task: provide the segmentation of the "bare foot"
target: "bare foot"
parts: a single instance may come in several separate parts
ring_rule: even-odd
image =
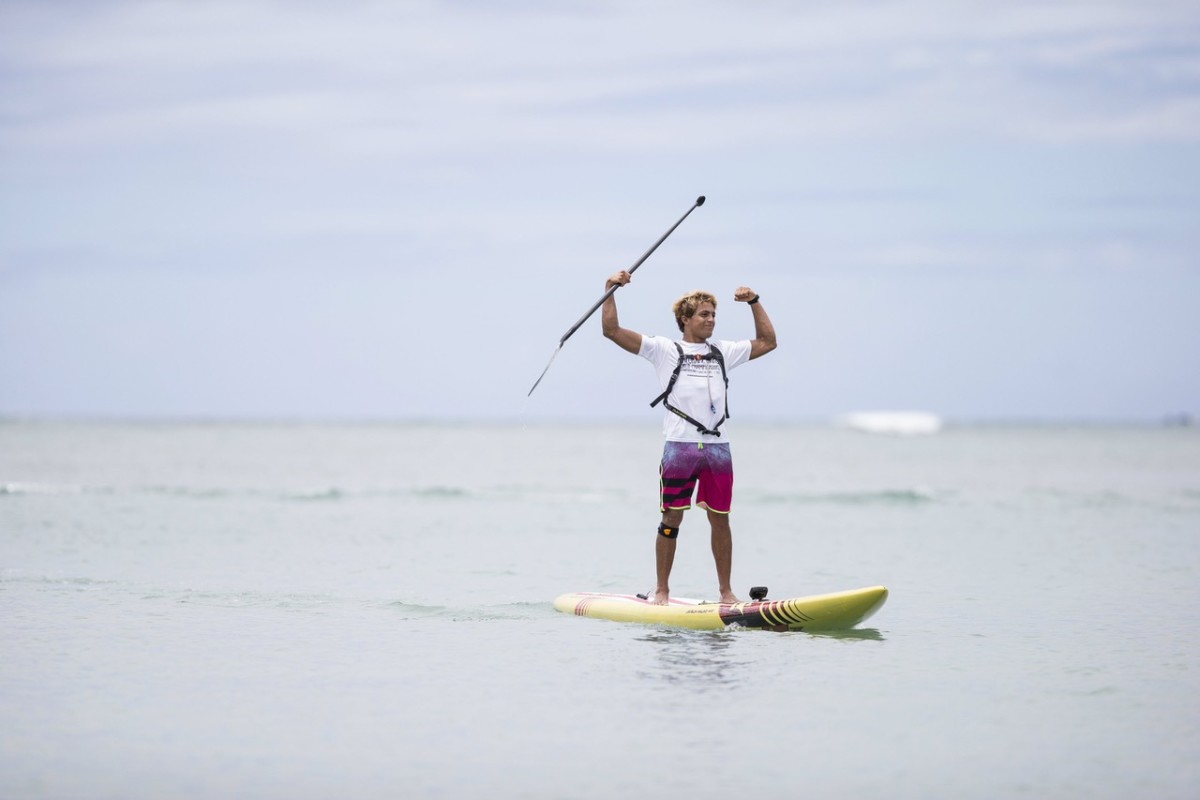
[[[736,604],[742,602],[730,591],[726,591],[721,593],[719,602],[723,604]]]
[[[654,592],[650,602],[656,605],[667,605],[669,600],[669,589],[659,589]]]

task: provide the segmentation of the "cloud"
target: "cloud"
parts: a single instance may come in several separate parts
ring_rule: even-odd
[[[3,142],[7,148],[49,149],[135,145],[170,137],[232,139],[285,134],[359,158],[506,150],[618,153],[649,149],[697,152],[735,146],[984,136],[1049,142],[1196,140],[1200,133],[1195,93],[1200,57],[1194,14],[1181,3],[1041,4],[848,3],[826,6],[761,3],[602,3],[568,7],[536,3],[505,10],[470,4],[316,4],[103,3],[79,15],[59,6],[23,6],[7,15]]]
[[[256,395],[255,413],[303,403],[295,388],[340,375],[324,394],[329,409],[385,411],[413,393],[400,371],[379,392],[376,363],[395,342],[425,341],[433,330],[448,351],[476,348],[480,329],[506,336],[511,360],[484,363],[479,380],[501,386],[528,356],[531,382],[556,336],[596,295],[605,274],[630,263],[698,193],[710,200],[621,301],[632,319],[653,321],[679,286],[748,282],[779,298],[780,325],[798,338],[829,337],[828,382],[887,396],[905,370],[857,370],[879,342],[905,337],[916,350],[963,363],[973,358],[952,331],[969,323],[990,345],[977,376],[1019,361],[1085,292],[1095,299],[1071,320],[1100,377],[1106,350],[1126,345],[1104,323],[1127,300],[1137,311],[1148,362],[1165,375],[1194,356],[1156,344],[1200,341],[1183,301],[1197,274],[1195,218],[1200,205],[1200,36],[1194,4],[1178,2],[681,2],[148,2],[0,3],[0,377],[23,392],[0,398],[10,408],[69,407],[98,395],[94,377],[116,369],[130,382],[105,388],[110,406],[204,411],[205,401],[162,379],[192,363],[221,366],[209,400],[231,414],[261,359],[274,358],[281,383]],[[421,413],[469,406],[474,374],[451,372],[423,351],[408,366],[420,373]],[[565,399],[603,396],[610,376],[589,366],[593,347],[573,342],[575,364],[558,364]],[[1003,304],[1032,297],[1038,301],[1019,348],[1007,341]],[[138,349],[132,366],[120,358],[141,335],[170,347]],[[314,324],[311,298],[341,298]],[[987,306],[992,317],[977,326],[964,309]],[[227,336],[200,335],[213,322],[229,325]],[[988,401],[969,384],[962,403]],[[106,339],[116,308],[121,330]],[[322,352],[316,366],[299,349]]]

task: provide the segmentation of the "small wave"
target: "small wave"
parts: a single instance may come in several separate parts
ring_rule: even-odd
[[[1072,507],[1101,511],[1131,508],[1171,514],[1180,513],[1188,514],[1195,513],[1200,507],[1200,491],[1186,489],[1173,492],[1166,492],[1143,495],[1114,490],[1092,491],[1079,491],[1059,489],[1040,489],[1035,492],[1035,496],[1047,501]]]
[[[473,496],[473,492],[465,487],[442,486],[353,489],[337,486],[301,488],[285,488],[197,486],[162,484],[134,485],[129,486],[58,484],[31,482],[0,482],[0,496],[125,495],[144,495],[197,500],[215,500],[245,498],[273,500],[285,502],[311,502],[336,501],[359,498],[398,498],[459,499]]]
[[[488,622],[529,619],[548,616],[554,613],[552,606],[545,602],[516,602],[492,605],[472,606],[434,606],[395,601],[386,606],[401,613],[405,619],[445,619],[452,622]]]
[[[153,486],[134,487],[124,490],[130,493],[139,493],[188,499],[207,500],[216,500],[246,498],[305,502],[339,500],[349,495],[347,491],[337,487],[321,487],[297,489],[275,489],[185,486],[181,485],[151,485]]]
[[[307,502],[316,501],[334,501],[341,500],[347,497],[348,493],[344,490],[336,487],[328,487],[306,490],[302,490],[285,494],[282,499]]]
[[[28,481],[0,482],[0,496],[137,495],[186,500],[214,501],[244,499],[305,503],[400,499],[413,499],[432,502],[485,501],[518,502],[528,501],[596,505],[608,502],[622,502],[628,498],[624,492],[599,490],[574,486],[562,487],[505,484],[489,486],[466,486],[451,484],[418,484],[387,486],[348,486],[344,485],[288,486],[191,485],[184,483],[108,484],[59,484]]]
[[[551,603],[544,601],[538,602],[515,602],[486,607],[486,611],[498,619],[530,619],[553,616],[557,614]]]
[[[0,583],[19,584],[32,584],[61,587],[71,587],[79,589],[87,589],[120,585],[119,581],[78,576],[57,576],[41,574],[29,574],[19,570],[7,569],[0,573]]]
[[[74,485],[37,483],[31,482],[11,482],[0,484],[0,496],[7,495],[57,495],[80,494],[86,491],[85,487]]]
[[[335,602],[337,598],[327,595],[283,594],[255,591],[233,591],[189,590],[176,597],[176,601],[181,604],[228,608],[276,608],[288,610],[308,610],[325,607]],[[159,599],[165,595],[157,593],[150,593],[144,599]]]
[[[403,494],[411,494],[422,497],[441,498],[459,498],[468,496],[470,492],[462,487],[446,486],[431,486],[409,490],[405,490]]]
[[[450,610],[444,606],[430,606],[418,604],[408,603],[401,601],[394,601],[387,604],[388,608],[398,611],[403,614],[406,618],[421,618],[434,617],[443,615]]]
[[[755,498],[758,502],[769,503],[836,504],[841,505],[916,505],[935,502],[939,499],[936,492],[926,489],[915,488],[911,489],[883,490],[855,492],[833,492],[811,493],[806,492],[786,493],[760,493]]]
[[[431,502],[486,501],[517,502],[528,501],[596,505],[608,502],[622,502],[627,498],[623,492],[601,491],[577,487],[554,487],[506,485],[472,487],[444,484],[372,487],[353,487],[338,485],[291,487],[166,484],[99,485],[66,484],[14,481],[0,484],[0,497],[89,495],[144,496],[197,501],[214,501],[248,499],[293,503],[328,503],[365,500],[412,499]],[[767,502],[780,499],[767,496]]]
[[[171,497],[176,497],[194,499],[222,499],[234,496],[237,493],[232,490],[216,487],[197,487],[157,485],[142,487],[135,487],[125,490],[134,493],[141,493]]]
[[[288,501],[333,501],[364,498],[407,498],[412,497],[436,499],[455,499],[467,497],[472,494],[469,489],[452,486],[405,487],[374,489],[354,489],[332,486],[330,487],[273,493],[277,498]],[[260,493],[268,496],[272,493]]]

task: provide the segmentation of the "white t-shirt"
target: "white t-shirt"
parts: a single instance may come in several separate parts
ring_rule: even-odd
[[[695,359],[689,357],[708,354],[710,344],[721,351],[727,373],[750,359],[751,341],[711,341],[707,343],[678,342],[684,353],[684,359],[679,376],[667,402],[711,429],[723,417],[726,407],[726,389],[720,366],[714,359]],[[673,340],[665,337],[643,335],[638,355],[650,361],[655,367],[661,391],[665,390],[678,360],[678,353]],[[722,437],[717,437],[701,433],[695,426],[668,410],[665,415],[663,430],[665,439],[669,441],[698,442],[715,442],[728,441],[722,424]]]

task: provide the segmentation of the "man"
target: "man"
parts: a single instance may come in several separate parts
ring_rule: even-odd
[[[610,295],[602,305],[602,334],[626,351],[642,356],[655,366],[663,393],[651,405],[663,402],[667,412],[664,423],[665,443],[660,467],[661,517],[656,544],[656,586],[652,602],[665,605],[669,598],[669,578],[676,549],[678,531],[686,510],[692,506],[692,492],[698,488],[697,505],[706,510],[711,530],[711,545],[718,577],[720,603],[739,603],[730,586],[732,547],[730,519],[733,473],[729,445],[720,428],[729,414],[726,396],[729,370],[776,349],[776,333],[756,293],[744,285],[734,292],[734,301],[749,303],[755,324],[755,339],[738,341],[709,341],[715,326],[717,301],[713,295],[695,291],[678,299],[672,308],[683,339],[676,341],[663,337],[646,336],[620,326],[614,297]],[[630,283],[631,273],[621,270],[607,280],[605,290]]]

